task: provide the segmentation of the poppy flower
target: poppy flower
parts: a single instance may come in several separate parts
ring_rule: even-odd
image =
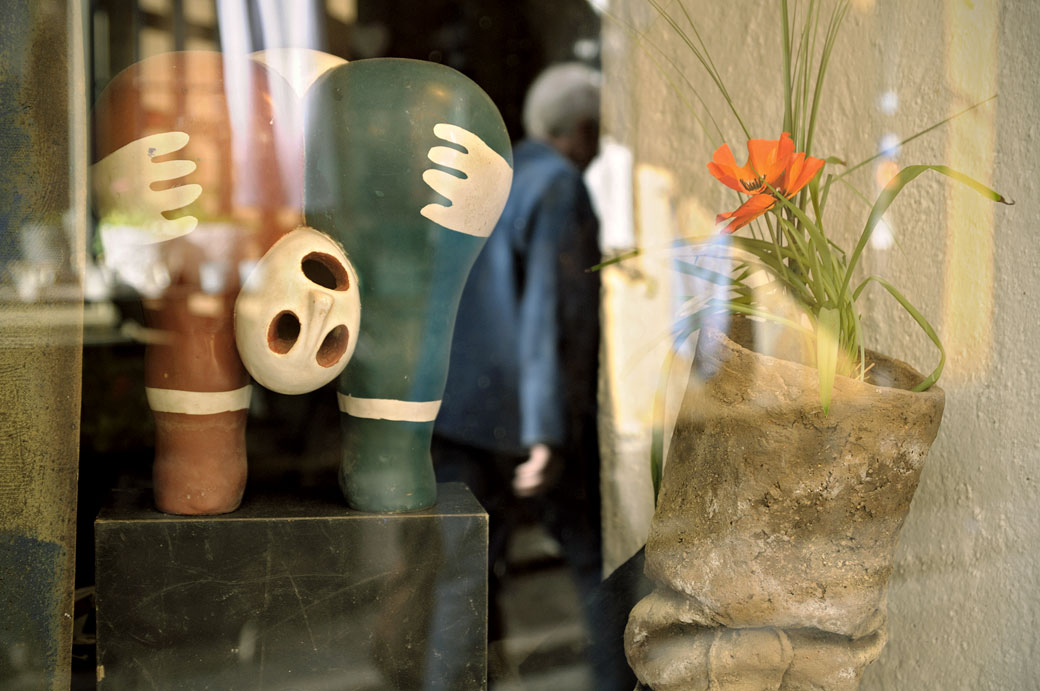
[[[763,214],[775,205],[776,198],[770,188],[787,198],[796,194],[815,177],[824,164],[824,160],[809,156],[802,152],[794,153],[794,145],[789,134],[784,132],[779,140],[749,140],[748,145],[748,162],[742,167],[737,166],[727,144],[718,148],[708,166],[709,171],[724,184],[738,191],[754,195],[734,211],[717,215],[716,224],[723,232],[731,233],[746,225]]]
[[[779,140],[769,140],[753,139],[748,141],[748,160],[744,166],[738,166],[728,145],[724,144],[715,151],[712,161],[708,163],[709,172],[727,186],[741,193],[750,194],[764,190],[766,184],[774,186],[787,167],[794,152],[794,144],[789,134],[784,132]]]
[[[731,233],[746,225],[766,212],[775,204],[776,200],[771,194],[756,194],[746,201],[736,211],[724,213],[716,215],[716,225],[722,232]]]
[[[777,188],[787,199],[796,194],[807,184],[812,180],[824,164],[824,160],[809,156],[803,152],[799,152],[792,157],[778,188]]]

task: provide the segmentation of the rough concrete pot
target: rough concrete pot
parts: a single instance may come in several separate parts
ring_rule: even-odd
[[[919,394],[907,390],[922,377],[904,363],[868,353],[874,364],[867,383],[838,376],[829,415],[820,408],[816,369],[749,350],[718,331],[706,329],[701,333],[691,379],[676,424],[646,551],[647,573],[657,589],[633,608],[626,632],[626,654],[640,681],[656,691],[679,689],[857,689],[864,668],[878,656],[885,642],[886,591],[899,530],[911,504],[926,454],[937,433],[944,405],[944,392],[936,387]]]

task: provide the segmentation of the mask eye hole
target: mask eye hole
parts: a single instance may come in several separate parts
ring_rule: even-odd
[[[350,283],[346,270],[336,258],[328,254],[317,252],[312,252],[304,257],[301,264],[302,271],[307,278],[314,283],[331,290],[344,291],[349,289]]]
[[[346,351],[349,340],[349,333],[345,325],[339,325],[330,331],[326,336],[317,352],[316,359],[319,365],[323,367],[331,367],[337,364],[343,356]]]
[[[301,328],[299,318],[291,312],[283,311],[272,320],[268,332],[268,346],[274,352],[280,354],[286,354],[292,349],[299,337]]]

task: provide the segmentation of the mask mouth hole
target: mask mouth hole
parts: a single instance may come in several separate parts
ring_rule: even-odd
[[[314,283],[330,290],[343,291],[350,289],[349,277],[346,270],[336,258],[328,254],[317,252],[312,252],[304,257],[301,264],[302,271],[307,278]]]
[[[349,341],[349,332],[345,325],[338,325],[327,334],[317,352],[316,359],[319,365],[327,368],[336,365],[341,359],[346,352]]]
[[[267,340],[270,349],[277,354],[287,354],[295,344],[300,335],[301,325],[298,317],[290,311],[283,311],[273,319],[269,327]]]

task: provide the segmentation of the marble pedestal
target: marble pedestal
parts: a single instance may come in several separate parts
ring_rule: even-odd
[[[359,513],[344,506],[337,487],[320,494],[248,494],[239,511],[223,516],[188,517],[163,515],[152,508],[150,491],[118,492],[95,521],[99,689],[207,689],[232,690],[325,689],[365,691],[379,689],[481,689],[486,687],[487,515],[463,484],[440,484],[437,504],[428,510],[396,515]]]

